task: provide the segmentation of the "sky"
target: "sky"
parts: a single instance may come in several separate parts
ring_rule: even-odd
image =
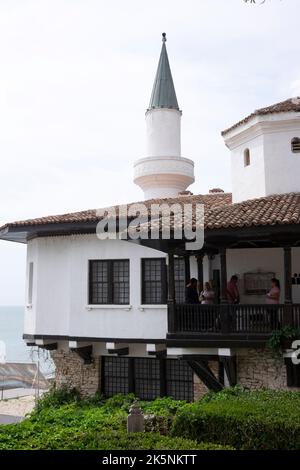
[[[196,181],[190,188],[194,194],[207,193],[209,189],[219,187],[231,191],[229,153],[219,132],[257,109],[300,94],[299,29],[300,0],[266,0],[264,5],[247,4],[242,0],[108,0],[0,0],[0,174],[1,180],[0,225],[11,221],[135,201],[143,198],[141,190],[132,183],[133,162],[145,155],[145,112],[148,105],[161,47],[161,32],[167,32],[167,48],[179,105],[183,112],[182,125],[182,156],[194,159]],[[18,305],[24,303],[26,246],[0,241],[0,305]]]

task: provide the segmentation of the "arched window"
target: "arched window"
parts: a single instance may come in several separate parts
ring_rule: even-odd
[[[296,137],[292,139],[291,144],[291,148],[293,153],[300,153],[300,138],[296,138]]]
[[[244,165],[245,167],[250,165],[250,151],[248,148],[244,150]]]

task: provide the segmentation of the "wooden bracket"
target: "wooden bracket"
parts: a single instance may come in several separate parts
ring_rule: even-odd
[[[206,361],[204,361],[198,358],[197,360],[188,360],[187,362],[192,369],[195,373],[206,386],[209,390],[216,391],[216,392],[220,391],[224,388],[223,386],[215,376],[209,367]]]
[[[75,352],[84,362],[84,364],[90,364],[93,362],[93,358],[92,356],[93,348],[91,344],[90,346],[86,346],[77,348],[71,348],[71,351]]]
[[[229,384],[231,387],[236,385],[237,383],[237,376],[236,357],[234,356],[220,356],[220,362],[223,363],[227,378],[228,378]]]

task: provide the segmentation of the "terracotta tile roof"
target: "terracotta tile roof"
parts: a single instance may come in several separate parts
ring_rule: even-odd
[[[231,204],[231,194],[227,193],[214,194],[190,196],[182,196],[177,198],[163,199],[154,199],[146,201],[142,201],[149,209],[152,204],[170,203],[171,204],[179,203],[181,205],[185,203],[194,204],[204,204],[205,208],[205,217],[204,224],[206,230],[214,230],[230,228],[242,228],[259,226],[292,225],[300,225],[300,193],[291,193],[279,195],[275,195],[249,200],[239,203]],[[79,223],[98,222],[101,218],[96,214],[96,210],[90,210],[79,212],[45,217],[10,223],[0,228],[0,231],[6,229],[13,231],[31,226],[40,226],[48,224],[71,223]],[[181,212],[177,212],[172,218],[171,225],[175,228],[182,228],[183,224],[183,220]],[[151,228],[151,223],[145,222],[141,227],[141,231],[147,231]],[[160,225],[159,218],[152,221],[152,228]],[[192,218],[193,226],[194,230],[196,226],[194,214]]]
[[[274,195],[245,201],[220,208],[208,209],[205,213],[205,229],[230,228],[240,228],[254,226],[266,226],[300,224],[300,193],[290,193],[281,195]]]
[[[268,107],[263,108],[256,110],[245,118],[241,120],[232,126],[224,130],[221,134],[224,136],[234,129],[250,121],[253,117],[257,116],[261,116],[265,115],[278,113],[295,112],[300,112],[300,96],[295,98],[291,98],[287,100],[277,103]]]
[[[98,222],[101,218],[97,214],[97,209],[94,209],[85,211],[55,215],[13,222],[0,227],[0,231],[7,228],[20,227],[36,226],[49,224],[70,223]],[[204,204],[205,208],[207,209],[219,207],[230,204],[232,201],[232,197],[231,193],[217,193],[219,194],[196,195],[186,195],[175,198],[153,199],[133,203],[136,204],[145,204],[149,211],[151,204],[163,204],[161,203],[174,204],[178,203],[181,204],[195,203]],[[114,208],[117,210],[119,206],[112,206],[104,209],[107,210]],[[129,207],[130,203],[127,204]]]
[[[275,195],[249,200],[239,203],[206,209],[204,217],[204,226],[205,230],[213,230],[234,228],[238,229],[257,226],[300,225],[300,193],[290,193],[281,195]],[[171,221],[171,226],[175,229],[182,228],[184,223],[182,214],[175,214]],[[141,228],[143,232],[148,231],[150,227],[155,228],[159,227],[161,230],[159,218],[151,222],[143,224]],[[185,227],[192,229],[196,229],[196,221],[193,213],[192,222],[192,226],[190,226],[190,220],[185,221]]]

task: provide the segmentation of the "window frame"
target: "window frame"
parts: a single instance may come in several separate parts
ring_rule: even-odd
[[[130,260],[126,258],[122,259],[90,259],[88,262],[88,304],[93,306],[94,305],[111,305],[130,306]],[[108,289],[107,298],[107,302],[101,302],[101,303],[93,301],[93,290],[92,288],[94,284],[102,284],[96,281],[92,281],[92,268],[94,263],[107,263],[107,283]],[[114,263],[128,263],[128,297],[126,298],[126,302],[115,302],[114,295],[115,293],[114,288],[115,284],[114,277]]]
[[[27,301],[29,305],[32,305],[33,301],[33,289],[34,271],[34,262],[30,261],[28,265],[28,286],[27,297]]]
[[[141,305],[167,305],[167,294],[168,290],[167,275],[167,269],[166,258],[162,257],[155,258],[141,258]],[[151,262],[156,261],[160,261],[161,265],[160,267],[161,271],[161,278],[162,284],[160,301],[155,301],[151,300],[151,302],[146,301],[146,293],[145,270],[145,265],[147,261]],[[154,280],[149,282],[155,282]]]
[[[300,153],[300,138],[298,137],[294,137],[291,141],[291,149],[292,153]]]
[[[249,148],[245,148],[247,149],[244,149],[243,155],[244,159],[244,166],[245,168],[250,166],[251,164],[251,153]]]

